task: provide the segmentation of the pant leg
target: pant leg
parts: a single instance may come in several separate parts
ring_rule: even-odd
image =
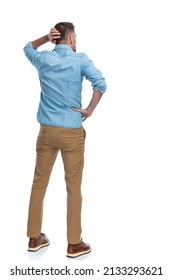
[[[36,149],[37,153],[36,158],[36,164],[33,182],[30,199],[29,208],[28,218],[27,231],[27,237],[35,237],[39,235],[41,231],[43,211],[43,205],[46,189],[48,185],[52,169],[58,153],[58,149],[52,146],[52,140],[51,127],[41,126],[37,141]]]
[[[76,244],[80,242],[81,234],[82,230],[81,223],[81,214],[82,200],[81,189],[82,175],[84,163],[84,143],[85,133],[82,127],[80,129],[70,130],[68,136],[64,142],[63,148],[61,149],[61,153],[64,165],[66,185],[67,191],[67,238],[68,244]]]

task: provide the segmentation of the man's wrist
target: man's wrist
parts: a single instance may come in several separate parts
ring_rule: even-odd
[[[87,109],[89,116],[91,116],[93,112],[94,109],[90,106],[88,106]]]

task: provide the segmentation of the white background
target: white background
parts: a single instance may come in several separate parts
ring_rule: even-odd
[[[173,87],[172,83],[173,69],[173,10],[172,1],[164,0],[121,0],[53,1],[18,1],[7,0],[0,4],[1,18],[0,30],[1,34],[1,106],[0,114],[1,126],[0,148],[1,176],[0,214],[1,218],[1,251],[1,274],[7,279],[11,279],[9,270],[16,265],[20,268],[35,267],[43,268],[52,266],[62,268],[66,265],[73,268],[93,268],[102,270],[104,266],[163,266],[164,276],[151,276],[152,279],[172,280],[173,274],[172,259],[173,245],[172,241],[173,235],[172,219],[173,209],[172,198],[173,138],[172,122],[173,118]],[[36,120],[36,115],[40,91],[37,72],[24,56],[23,49],[26,43],[45,35],[58,21],[70,21],[75,24],[77,36],[77,51],[86,52],[106,78],[108,88],[103,98],[91,118],[83,124],[87,132],[84,175],[82,188],[83,194],[83,240],[89,242],[93,249],[91,254],[74,261],[66,260],[66,194],[63,168],[60,154],[53,170],[45,201],[43,229],[50,239],[52,245],[37,253],[27,253],[26,227],[29,198],[35,164],[35,144],[39,126]],[[87,106],[92,94],[90,83],[83,81],[83,107]],[[40,49],[52,49],[53,45],[49,43]],[[134,277],[134,279],[150,279],[150,276]],[[99,279],[103,277],[100,272],[93,279]],[[36,276],[37,279],[47,279],[52,278]],[[22,276],[29,280],[33,277]],[[112,279],[117,276],[106,276]]]

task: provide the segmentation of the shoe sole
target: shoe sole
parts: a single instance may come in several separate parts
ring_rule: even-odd
[[[68,254],[68,252],[66,256],[70,258],[74,258],[87,254],[91,252],[91,249],[89,249],[89,250],[77,253],[73,254]]]
[[[38,246],[34,248],[28,248],[28,251],[31,252],[35,252],[39,250],[44,247],[46,247],[50,245],[49,241],[48,243],[43,244]]]

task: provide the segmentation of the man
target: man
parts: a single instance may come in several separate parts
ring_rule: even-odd
[[[74,25],[68,22],[60,22],[51,29],[50,33],[34,41],[27,43],[24,49],[25,54],[28,59],[37,70],[40,81],[41,91],[40,100],[37,115],[37,120],[40,124],[40,130],[38,135],[36,148],[37,154],[35,171],[30,199],[28,219],[27,234],[29,238],[28,250],[34,252],[41,248],[49,245],[49,240],[45,234],[41,233],[43,205],[44,197],[54,163],[60,150],[62,157],[64,166],[67,195],[67,239],[68,243],[67,250],[67,257],[77,257],[90,252],[91,248],[89,244],[84,242],[81,238],[81,208],[82,202],[81,189],[82,173],[84,161],[84,152],[85,132],[82,125],[82,121],[86,120],[93,112],[106,89],[106,83],[101,73],[94,65],[85,53],[76,53],[76,37]],[[81,109],[81,102],[82,82],[84,77],[90,81],[93,88],[93,93],[90,103],[86,109]],[[55,48],[51,51],[38,51],[37,48],[50,41],[56,44]]]

